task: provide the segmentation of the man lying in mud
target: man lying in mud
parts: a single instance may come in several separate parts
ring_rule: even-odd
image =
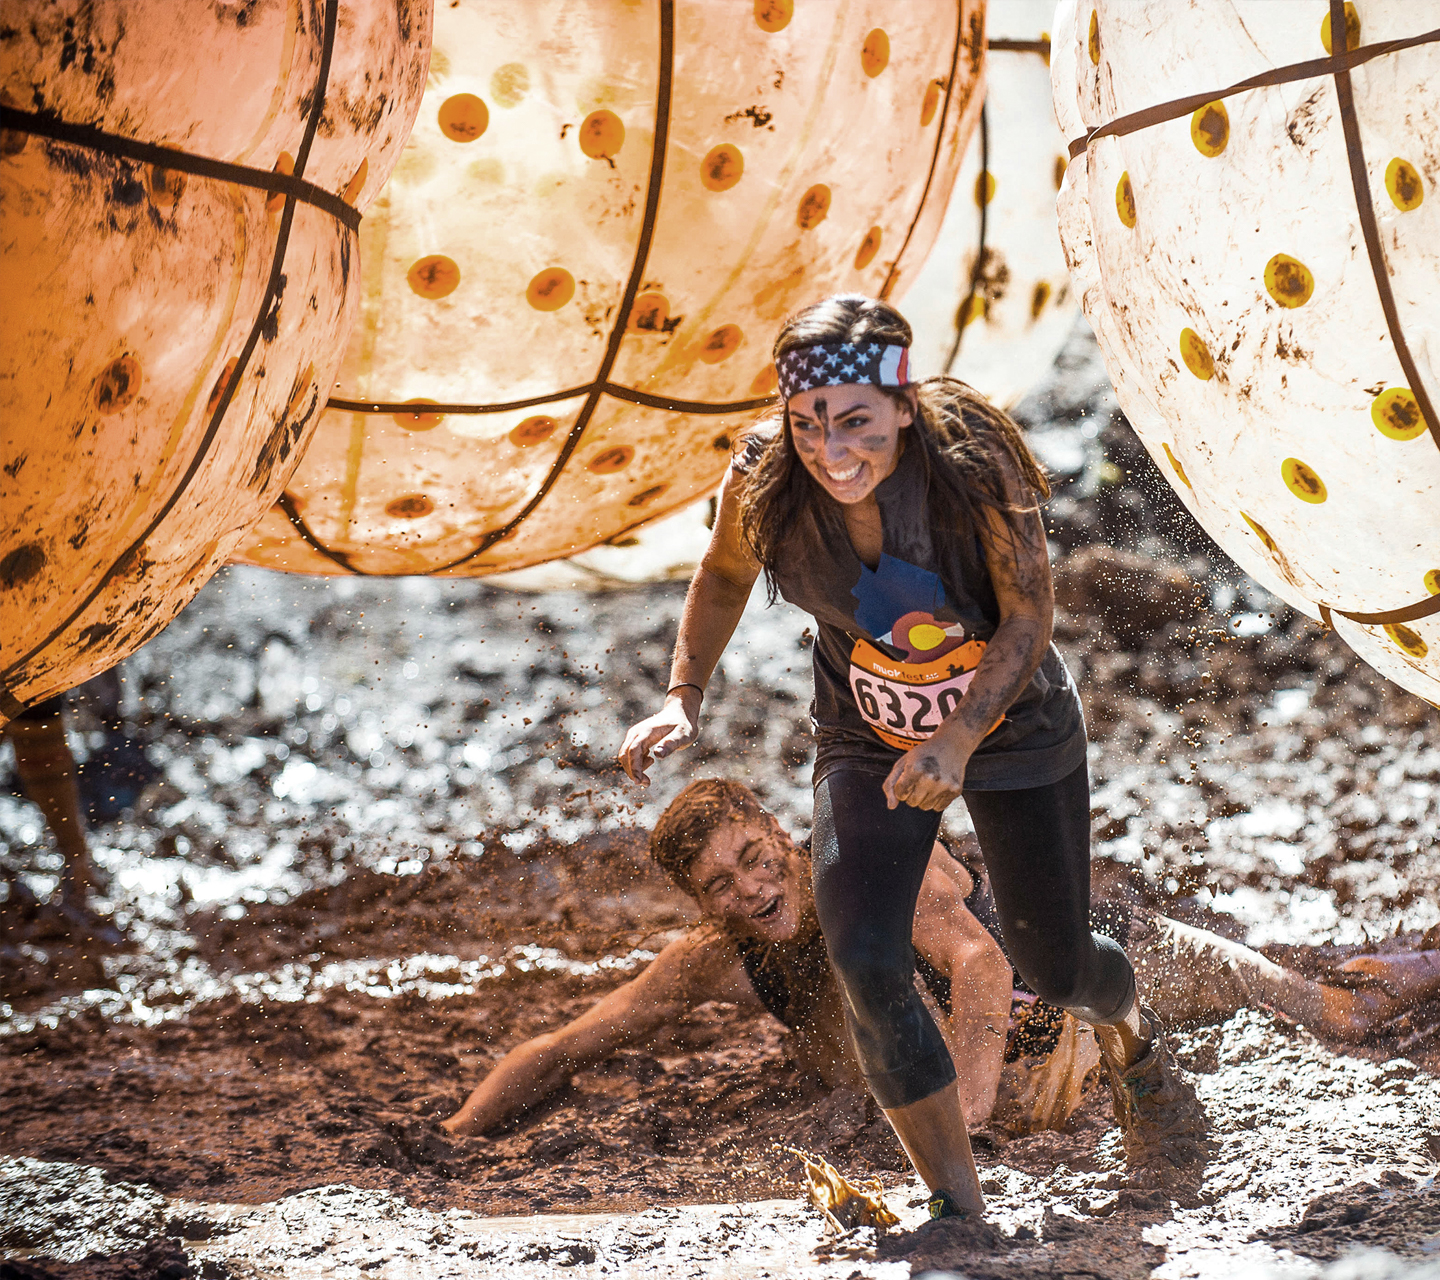
[[[578,1019],[512,1049],[443,1126],[454,1135],[481,1135],[565,1085],[572,1075],[651,1037],[709,1000],[762,1006],[794,1032],[800,1062],[831,1086],[864,1091],[864,1082],[847,1044],[842,1008],[814,911],[808,849],[790,839],[747,787],[726,779],[692,782],[666,809],[650,838],[652,856],[699,907],[706,920],[664,949],[640,975],[609,993]],[[1099,1050],[1073,1017],[1020,989],[1003,952],[988,889],[938,842],[925,874],[914,925],[915,961],[953,1056],[966,1122],[1015,1134],[1060,1127],[1079,1104],[1083,1079],[1099,1062]],[[1245,1007],[1267,1007],[1337,1040],[1360,1041],[1419,999],[1440,994],[1440,950],[1356,957],[1341,967],[1348,986],[1321,985],[1216,934],[1115,903],[1096,907],[1094,927],[1126,946],[1134,961],[1140,995],[1169,1024],[1219,1020]]]

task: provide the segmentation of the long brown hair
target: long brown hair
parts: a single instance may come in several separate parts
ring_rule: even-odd
[[[1015,505],[1006,498],[1002,469],[1008,462],[1037,502],[1051,496],[1048,481],[1014,421],[962,381],[943,375],[912,384],[917,410],[908,446],[918,448],[925,476],[925,495],[933,530],[956,550],[967,575],[984,572],[975,541],[980,505],[1003,512],[1015,538],[1020,516],[1034,509],[1032,504]],[[753,442],[765,441],[754,464],[746,468],[739,496],[741,536],[764,570],[770,600],[778,596],[776,570],[786,538],[808,511],[813,511],[825,526],[844,532],[839,505],[808,473],[793,444],[788,407],[783,405],[746,436]],[[909,347],[913,338],[910,325],[890,303],[858,294],[830,296],[787,319],[773,346],[776,360],[792,349],[818,343],[870,341]],[[887,394],[909,405],[906,390],[886,388]]]

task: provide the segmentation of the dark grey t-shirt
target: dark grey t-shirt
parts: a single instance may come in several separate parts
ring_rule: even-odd
[[[838,511],[831,512],[824,501],[811,504],[787,539],[779,557],[778,587],[783,598],[815,617],[813,724],[818,743],[814,783],[842,766],[885,776],[904,749],[929,734],[963,694],[963,669],[972,667],[999,623],[999,610],[989,578],[969,582],[959,553],[932,540],[927,510],[923,463],[914,447],[904,450],[893,473],[876,488],[883,534],[881,560],[873,572],[855,554]],[[1086,740],[1078,692],[1054,645],[1000,724],[973,753],[966,774],[966,790],[1011,790],[1042,786],[1065,777],[1086,760]],[[752,436],[735,459],[736,470],[749,471],[766,443]]]

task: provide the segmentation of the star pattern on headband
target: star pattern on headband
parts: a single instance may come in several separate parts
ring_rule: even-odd
[[[797,394],[818,388],[858,383],[886,386],[905,385],[907,365],[904,348],[868,341],[859,343],[824,343],[792,349],[776,362],[781,397],[786,400]]]

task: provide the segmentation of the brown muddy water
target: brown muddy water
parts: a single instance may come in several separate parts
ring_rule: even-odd
[[[803,1077],[776,1022],[718,1002],[704,1007],[666,1040],[620,1054],[492,1136],[452,1141],[433,1125],[507,1048],[570,1017],[635,970],[694,918],[689,904],[647,863],[644,831],[690,777],[725,773],[750,783],[796,833],[809,825],[808,638],[803,616],[756,598],[712,688],[703,743],[662,768],[650,792],[628,790],[611,759],[624,728],[662,692],[683,588],[672,584],[603,595],[516,595],[477,582],[300,580],[246,570],[223,573],[123,673],[127,728],[159,771],[133,809],[91,831],[111,907],[133,945],[97,955],[73,945],[42,905],[58,869],[32,808],[0,794],[0,1277],[806,1276],[892,1280],[936,1269],[980,1277],[1411,1276],[1440,1274],[1440,1005],[1414,1008],[1360,1048],[1342,1049],[1257,1009],[1179,1037],[1215,1125],[1210,1159],[1194,1183],[1171,1195],[1128,1185],[1103,1089],[1094,1089],[1066,1131],[1019,1139],[977,1134],[991,1225],[922,1224],[923,1200],[874,1105]],[[1440,937],[1440,760],[1433,709],[1375,678],[1338,643],[1240,577],[1168,496],[1099,383],[1092,348],[1077,342],[1026,414],[1037,447],[1062,481],[1051,507],[1061,614],[1056,638],[1082,685],[1091,729],[1097,881],[1321,974],[1360,949],[1397,948]],[[801,1169],[777,1144],[817,1151],[852,1176],[880,1175],[902,1228],[834,1239],[800,1199]],[[72,720],[77,753],[99,752],[102,729],[83,705]],[[955,840],[968,835],[960,808],[948,817]]]

